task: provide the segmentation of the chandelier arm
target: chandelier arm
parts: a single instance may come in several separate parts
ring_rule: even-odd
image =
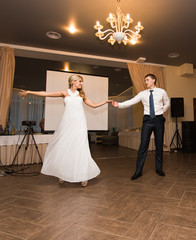
[[[134,39],[134,37],[130,34],[126,32],[126,36],[127,35],[132,39]]]
[[[130,34],[128,33],[136,34],[140,32],[135,32],[129,29],[128,29],[123,32],[126,34]]]
[[[101,33],[106,34],[104,33],[111,32],[109,33],[114,33],[114,30],[110,29],[108,29],[104,31],[101,31]]]
[[[113,32],[111,32],[102,37],[100,35],[99,39],[103,40],[107,38],[109,36],[113,34]]]
[[[116,23],[114,27],[116,32],[118,32],[119,31]]]
[[[129,23],[126,23],[128,24],[122,27],[122,31],[123,33],[124,29],[128,29],[129,27]]]
[[[115,29],[116,33],[118,31],[117,24],[117,19],[114,23],[113,25],[113,22],[110,22],[110,26],[114,29]]]
[[[113,29],[116,28],[116,20],[114,25],[113,22],[110,22],[110,24]]]
[[[120,28],[121,32],[123,32],[123,28],[124,24],[123,20],[124,16],[122,13],[120,16]]]
[[[116,26],[116,28],[118,32],[121,32],[121,21],[118,15],[117,25],[116,23],[117,28]]]

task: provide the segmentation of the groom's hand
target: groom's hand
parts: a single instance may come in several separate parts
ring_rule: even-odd
[[[115,107],[119,107],[118,102],[112,100],[112,106]]]

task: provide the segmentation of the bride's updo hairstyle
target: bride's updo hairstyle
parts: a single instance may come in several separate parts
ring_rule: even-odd
[[[71,75],[68,80],[69,87],[70,89],[73,85],[73,82],[81,79],[83,83],[83,79],[82,76],[78,75]],[[77,89],[79,92],[80,98],[81,96],[84,100],[85,98],[85,92],[83,91],[83,87],[80,88],[82,89]]]

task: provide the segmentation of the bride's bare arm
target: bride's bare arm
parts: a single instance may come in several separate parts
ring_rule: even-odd
[[[68,95],[67,92],[67,91],[50,92],[40,91],[28,91],[22,90],[20,91],[19,91],[18,95],[24,99],[28,93],[29,94],[38,96],[47,97],[64,97]]]
[[[111,103],[112,101],[113,100],[108,100],[98,103],[96,103],[96,104],[91,101],[91,100],[86,97],[85,96],[84,103],[93,108],[96,108],[101,106],[107,103]]]

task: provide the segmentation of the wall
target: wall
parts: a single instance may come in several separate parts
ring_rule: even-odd
[[[193,102],[193,98],[196,98],[196,70],[194,70],[194,75],[187,77],[180,77],[179,74],[179,68],[177,67],[172,66],[168,66],[164,68],[163,69],[163,76],[166,90],[170,98],[181,97],[185,98],[184,99],[184,117],[180,118],[181,121],[193,121],[194,119]]]
[[[188,77],[180,77],[179,74],[179,67],[171,66],[166,66],[166,67],[162,69],[164,81],[165,83],[165,88],[170,98],[181,97],[185,98],[184,99],[184,117],[181,117],[177,118],[178,127],[180,135],[182,136],[181,123],[183,121],[194,121],[194,115],[193,98],[196,98],[196,71],[194,68],[194,74]],[[174,136],[176,129],[176,118],[171,118],[171,109],[169,109],[168,112],[168,121],[166,126],[168,127],[168,138],[170,144],[173,136]],[[176,136],[175,139],[174,144],[176,144]],[[171,147],[175,147],[172,143]]]

